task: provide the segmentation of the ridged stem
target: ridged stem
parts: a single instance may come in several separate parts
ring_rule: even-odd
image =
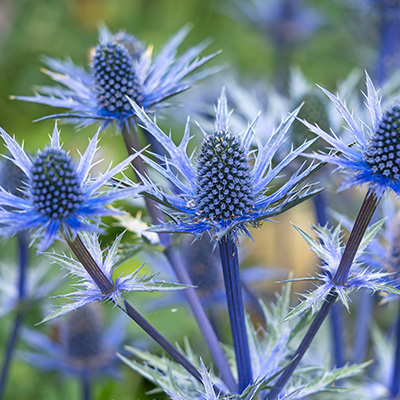
[[[237,390],[237,386],[214,329],[211,324],[205,312],[195,288],[186,288],[185,294],[192,312],[223,380],[232,393]],[[160,242],[165,248],[164,252],[180,283],[192,286],[192,282],[186,268],[183,263],[180,256],[174,248],[170,246],[170,235],[165,233],[159,233]],[[127,127],[122,128],[122,134],[128,154],[133,154],[135,150],[141,149],[136,130],[129,131]],[[163,214],[151,199],[145,198],[147,208],[153,224],[160,224],[164,219]],[[136,157],[132,163],[133,168],[144,176],[147,168],[140,157]],[[141,181],[140,176],[136,175],[138,180]]]
[[[18,305],[16,312],[12,330],[11,331],[7,343],[2,365],[0,380],[0,399],[2,399],[4,394],[9,370],[13,356],[15,347],[18,340],[22,319],[23,321],[23,310],[22,303],[26,296],[26,276],[29,252],[28,245],[28,238],[26,232],[22,232],[17,236],[18,248],[18,255],[19,259],[18,262],[19,267],[18,286]]]
[[[239,383],[239,392],[242,393],[247,386],[253,383],[250,354],[246,329],[245,317],[240,277],[239,273],[238,250],[235,240],[229,233],[219,240],[219,244],[225,287],[231,329],[238,373]]]
[[[91,395],[91,383],[88,377],[85,377],[87,376],[81,378],[82,399],[83,400],[91,400],[92,396]]]
[[[119,304],[115,304],[121,309],[145,331],[150,336],[177,362],[181,364],[189,373],[199,381],[202,382],[201,375],[193,365],[164,337],[130,304],[125,299],[123,308]],[[74,254],[92,278],[98,287],[105,296],[114,290],[114,286],[104,274],[91,255],[78,235],[73,239],[68,235],[64,235],[65,238],[69,246]]]
[[[314,319],[309,328],[298,348],[292,358],[291,363],[284,371],[275,384],[273,384],[274,388],[267,394],[266,400],[275,400],[295,370],[308,348],[335,302],[337,298],[337,293],[332,289],[330,293],[327,296],[321,308]]]
[[[337,270],[333,280],[337,285],[342,285],[346,283],[349,272],[360,244],[363,237],[379,201],[374,191],[369,190],[366,195],[354,224]],[[283,372],[277,381],[274,385],[274,389],[267,393],[266,400],[275,400],[290,378],[312,341],[329,312],[333,306],[338,296],[334,288],[333,288],[326,297],[325,300],[295,353],[289,366]]]
[[[345,364],[343,350],[344,352],[343,325],[342,311],[337,305],[338,304],[334,305],[330,314],[330,318],[332,335],[332,348],[335,360],[336,367],[341,367]],[[328,218],[326,197],[323,191],[312,197],[313,200],[315,213],[317,222],[321,226],[325,226],[329,222]]]
[[[398,302],[398,312],[396,324],[396,348],[393,366],[393,370],[391,379],[390,390],[392,398],[396,398],[400,391],[400,302]]]
[[[362,239],[372,217],[378,205],[380,199],[378,199],[374,191],[370,189],[367,193],[361,207],[354,224],[337,270],[333,278],[334,282],[339,285],[343,285],[347,280],[353,261]]]

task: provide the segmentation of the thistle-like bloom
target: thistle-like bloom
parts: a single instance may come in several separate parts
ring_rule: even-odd
[[[145,129],[164,147],[168,156],[160,157],[163,166],[142,154],[143,159],[177,188],[180,194],[166,194],[153,183],[149,182],[152,186],[148,193],[164,207],[165,211],[169,213],[174,221],[155,227],[160,231],[192,233],[197,236],[209,231],[219,239],[230,231],[235,235],[241,233],[249,234],[247,229],[249,225],[257,227],[259,222],[278,214],[311,196],[310,185],[299,185],[315,168],[311,165],[305,168],[301,168],[281,186],[273,191],[268,191],[268,187],[287,165],[312,143],[307,141],[297,149],[292,149],[286,158],[273,167],[272,162],[275,153],[285,140],[285,135],[295,116],[296,112],[284,120],[265,145],[259,143],[255,153],[250,149],[253,133],[253,126],[257,123],[257,118],[249,125],[242,138],[232,133],[229,128],[229,116],[225,95],[223,90],[217,106],[214,132],[208,134],[202,130],[204,139],[198,151],[196,161],[186,153],[190,139],[189,120],[182,140],[178,146],[148,117],[142,109],[132,102],[133,107]]]
[[[56,371],[64,375],[71,375],[91,379],[106,375],[114,377],[118,376],[117,368],[118,360],[115,352],[120,351],[126,335],[126,325],[127,319],[122,315],[114,319],[107,330],[103,328],[102,317],[98,306],[91,304],[73,312],[63,319],[56,327],[57,336],[53,335],[48,336],[36,330],[27,329],[23,331],[23,338],[30,349],[19,353],[22,359],[35,366],[47,371]]]
[[[203,57],[198,57],[207,45],[206,41],[188,50],[175,60],[177,48],[188,33],[186,26],[170,39],[158,55],[152,60],[152,46],[145,51],[135,37],[120,32],[113,36],[103,28],[100,37],[100,42],[94,49],[89,72],[75,65],[70,60],[64,61],[47,59],[46,64],[51,70],[43,70],[55,81],[63,86],[53,87],[42,87],[35,96],[16,96],[17,99],[68,109],[66,113],[47,116],[43,119],[53,118],[66,119],[81,126],[86,126],[100,120],[103,128],[113,122],[117,123],[119,129],[131,121],[134,116],[134,112],[128,101],[127,96],[133,99],[142,107],[149,111],[157,107],[168,98],[188,89],[198,80],[216,71],[211,69],[188,77],[188,75],[216,55],[216,53]]]
[[[366,98],[366,104],[371,117],[371,125],[359,124],[340,99],[326,90],[322,89],[334,104],[348,126],[349,133],[352,137],[352,143],[347,143],[333,132],[327,133],[319,127],[303,121],[309,129],[330,144],[335,153],[329,154],[313,154],[315,158],[335,165],[349,176],[341,185],[341,189],[346,189],[355,185],[369,184],[379,199],[386,190],[391,189],[398,195],[400,194],[400,106],[396,105],[382,113],[380,100],[371,80],[366,74],[367,93]]]
[[[35,237],[42,238],[37,250],[42,251],[49,247],[58,236],[59,231],[64,234],[75,233],[82,231],[99,231],[98,225],[90,224],[88,220],[97,221],[102,216],[115,214],[116,211],[105,207],[117,200],[136,195],[141,191],[141,187],[121,188],[117,187],[106,191],[100,191],[101,187],[107,183],[112,177],[123,170],[132,161],[131,156],[113,168],[107,170],[105,174],[95,179],[89,178],[89,172],[94,164],[93,159],[97,149],[98,133],[91,139],[85,152],[81,157],[77,166],[72,158],[62,147],[60,143],[59,131],[55,125],[51,139],[51,145],[42,150],[38,150],[35,156],[30,158],[16,140],[0,128],[1,134],[11,155],[10,159],[26,174],[26,182],[22,192],[24,196],[20,197],[13,194],[0,187],[0,206],[7,207],[0,210],[0,235],[11,235],[26,229],[36,229]]]
[[[123,300],[123,294],[129,292],[145,292],[175,290],[183,289],[188,286],[162,281],[156,281],[156,275],[139,277],[140,268],[128,275],[121,275],[115,277],[114,272],[116,267],[119,266],[118,253],[119,247],[123,234],[119,235],[107,252],[106,257],[100,246],[98,235],[94,234],[82,233],[81,238],[84,245],[104,275],[112,284],[112,291],[106,294],[103,293],[94,280],[80,262],[73,258],[62,254],[50,253],[49,256],[52,261],[68,271],[70,275],[74,276],[80,279],[74,292],[61,296],[71,298],[71,302],[59,308],[42,321],[45,322],[70,312],[86,305],[86,304],[98,301],[110,301],[125,308]]]
[[[322,26],[322,16],[315,10],[304,4],[304,0],[253,0],[247,1],[239,0],[235,0],[234,3],[243,16],[245,17],[252,26],[257,26],[263,34],[269,37],[274,46],[281,47],[290,47],[306,39]]]
[[[394,281],[389,279],[391,274],[387,272],[378,271],[361,266],[360,260],[365,249],[385,222],[382,220],[368,228],[365,234],[352,264],[347,281],[343,284],[337,284],[334,279],[335,274],[342,258],[344,248],[341,243],[341,225],[332,230],[327,227],[314,226],[313,230],[319,240],[314,240],[311,236],[299,228],[296,228],[316,255],[321,259],[323,263],[320,267],[323,269],[324,273],[318,273],[316,277],[302,278],[296,280],[302,280],[320,282],[321,284],[317,289],[307,295],[303,295],[304,300],[287,315],[286,319],[291,319],[309,309],[316,311],[333,288],[337,293],[339,298],[349,311],[349,301],[348,292],[364,288],[369,289],[374,292],[379,291],[393,294],[400,295],[400,291],[393,286]]]

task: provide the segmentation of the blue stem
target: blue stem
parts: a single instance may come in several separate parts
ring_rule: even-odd
[[[393,399],[399,394],[400,388],[400,303],[398,303],[398,314],[396,324],[396,349],[393,368],[393,373],[391,381],[390,389]]]
[[[362,239],[379,202],[379,200],[373,190],[369,190],[366,195],[351,232],[336,273],[333,280],[337,285],[342,285],[346,283],[353,261]],[[290,378],[312,341],[329,312],[333,306],[338,296],[334,287],[327,296],[316,316],[291,360],[291,364],[284,371],[274,385],[274,389],[267,393],[266,400],[274,400],[279,394]]]
[[[291,363],[282,374],[276,383],[273,386],[275,387],[267,394],[266,400],[274,400],[279,394],[295,370],[311,343],[315,336],[335,302],[337,298],[337,293],[332,289],[326,298],[319,311],[314,319],[302,341],[299,346],[292,358]]]
[[[26,282],[26,270],[28,262],[28,237],[24,231],[17,236],[18,243],[19,265],[18,295],[18,300],[19,304],[15,314],[14,324],[9,337],[3,361],[0,378],[0,398],[2,400],[5,389],[9,369],[13,356],[14,351],[19,335],[20,328],[23,316],[22,315],[22,308],[21,304],[26,295],[25,290]]]
[[[358,303],[358,312],[355,324],[356,332],[354,339],[354,363],[360,363],[364,361],[369,337],[370,323],[372,315],[373,301],[374,297],[367,289],[362,289],[359,294]]]
[[[332,342],[332,348],[335,359],[335,363],[337,367],[342,367],[344,364],[344,356],[343,352],[344,348],[342,312],[338,305],[334,305],[330,314],[333,341]],[[316,219],[319,225],[324,226],[330,221],[328,220],[327,207],[325,193],[321,192],[312,197],[316,216]]]
[[[400,21],[394,17],[392,18],[382,18],[380,25],[380,41],[379,48],[378,71],[378,82],[382,85],[392,71],[399,67],[400,55]]]
[[[185,290],[185,294],[192,312],[223,380],[226,385],[232,392],[236,390],[236,384],[216,333],[207,316],[198,295],[194,288],[189,287]],[[193,285],[185,266],[182,261],[180,256],[171,245],[171,235],[166,233],[158,233],[160,242],[165,248],[164,253],[178,278],[181,284]],[[137,132],[132,132],[124,128],[122,134],[128,154],[133,154],[133,149],[140,150],[140,145],[137,136]],[[161,211],[152,200],[145,198],[146,205],[151,219],[154,224],[158,224],[165,219]],[[139,157],[132,161],[134,169],[143,175],[147,175],[145,165]],[[137,175],[139,182],[141,178]]]
[[[174,360],[180,364],[196,379],[200,382],[202,382],[201,375],[193,364],[180,352],[163,336],[130,304],[125,299],[123,305],[114,303],[120,308],[165,350]],[[106,277],[101,269],[91,255],[78,234],[73,240],[70,235],[66,234],[64,237],[71,250],[94,281],[103,294],[107,295],[114,290],[114,284]],[[220,391],[217,387],[215,391]]]
[[[343,338],[344,329],[343,318],[343,314],[342,309],[339,304],[334,304],[331,310],[330,315],[332,333],[333,341],[333,349],[335,360],[336,367],[340,368],[345,365]]]
[[[322,192],[318,193],[312,197],[314,205],[315,214],[317,222],[319,225],[324,226],[329,222],[327,212],[327,207],[325,194]]]
[[[86,376],[81,378],[82,392],[82,400],[91,400],[92,396],[91,395],[91,383],[88,377],[87,378]]]
[[[252,372],[250,355],[246,329],[244,307],[239,271],[238,254],[238,248],[231,234],[226,234],[219,242],[223,273],[232,335],[236,359],[239,382],[239,388],[240,394],[252,381]]]

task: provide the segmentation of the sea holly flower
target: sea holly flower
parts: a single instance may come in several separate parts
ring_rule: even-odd
[[[112,284],[112,290],[108,293],[103,293],[92,277],[81,263],[75,259],[64,254],[50,253],[48,255],[51,260],[63,268],[69,271],[69,274],[80,279],[76,285],[76,290],[60,297],[67,297],[73,301],[60,307],[42,321],[45,322],[96,301],[110,301],[120,306],[125,309],[123,297],[123,293],[134,292],[142,292],[163,291],[184,289],[188,285],[182,285],[169,282],[156,280],[157,275],[152,275],[141,277],[139,275],[141,267],[135,271],[127,275],[121,275],[115,278],[115,268],[120,265],[118,257],[119,247],[123,234],[119,235],[108,250],[106,255],[100,246],[98,234],[81,233],[81,239],[84,245],[104,275]]]
[[[309,146],[312,142],[306,142],[297,149],[292,149],[286,158],[273,167],[272,162],[274,155],[285,140],[285,135],[294,119],[297,111],[285,119],[277,129],[266,144],[258,143],[257,152],[251,151],[250,144],[253,138],[253,128],[257,121],[257,118],[250,124],[242,137],[234,135],[229,128],[229,115],[225,95],[223,91],[217,105],[214,132],[208,134],[202,130],[204,139],[197,153],[197,160],[186,153],[190,139],[189,120],[181,142],[178,146],[147,115],[139,106],[132,102],[133,107],[145,129],[164,147],[167,155],[159,158],[163,166],[144,155],[141,156],[147,164],[156,170],[178,189],[179,194],[164,193],[155,183],[148,182],[151,187],[147,192],[155,201],[159,202],[173,220],[155,227],[157,231],[190,233],[198,236],[208,231],[219,240],[230,232],[237,236],[240,232],[249,235],[248,226],[257,227],[260,222],[280,213],[307,199],[315,193],[309,184],[300,185],[313,171],[315,167],[310,165],[297,171],[280,187],[272,192],[268,192],[268,187],[287,165]]]
[[[315,158],[335,165],[349,177],[342,183],[341,190],[356,185],[368,184],[379,200],[385,191],[392,189],[398,196],[400,192],[400,107],[395,105],[386,111],[382,111],[379,97],[368,74],[366,74],[366,84],[367,88],[366,103],[371,119],[371,125],[359,124],[341,100],[326,90],[322,89],[334,104],[346,123],[353,141],[352,143],[347,143],[333,132],[327,133],[317,126],[311,125],[306,121],[302,121],[309,129],[330,144],[335,153],[329,154],[313,154]]]
[[[163,205],[165,212],[171,215],[172,221],[154,226],[155,230],[161,232],[180,232],[189,233],[199,236],[207,232],[217,240],[219,246],[230,320],[238,370],[239,384],[239,391],[244,390],[252,381],[251,363],[247,344],[242,292],[240,281],[237,244],[239,234],[243,233],[249,235],[248,226],[258,227],[259,222],[284,211],[314,194],[310,189],[311,185],[300,186],[300,182],[308,177],[314,169],[313,165],[298,170],[288,181],[275,190],[267,194],[268,186],[276,176],[312,142],[306,142],[297,149],[290,152],[284,160],[273,166],[272,161],[274,154],[284,140],[284,136],[295,116],[289,116],[278,129],[265,146],[260,144],[250,163],[250,148],[255,120],[247,129],[242,140],[229,130],[229,115],[224,90],[218,102],[214,132],[209,135],[203,131],[205,137],[198,151],[196,165],[187,153],[187,147],[190,139],[189,120],[182,141],[177,147],[169,136],[164,134],[139,106],[132,101],[132,105],[143,126],[164,148],[166,156],[158,156],[163,166],[144,155],[143,160],[167,179],[176,189],[174,194],[166,194],[144,176],[140,178],[150,186],[147,195]]]
[[[21,336],[29,349],[19,352],[20,358],[32,365],[46,371],[55,371],[64,375],[70,375],[91,380],[105,376],[118,377],[118,368],[119,361],[115,352],[120,351],[126,336],[128,319],[121,315],[113,319],[106,330],[103,326],[102,315],[99,305],[89,304],[65,316],[57,325],[52,327],[56,334],[48,335],[32,329],[24,329]]]
[[[113,168],[109,168],[103,175],[95,179],[89,177],[89,172],[93,165],[93,159],[97,150],[98,132],[90,141],[77,166],[69,154],[61,147],[59,132],[55,123],[50,145],[43,150],[38,150],[35,156],[29,157],[17,141],[0,128],[1,135],[11,155],[10,159],[23,171],[26,176],[25,186],[22,190],[23,197],[17,196],[0,187],[0,213],[1,235],[11,235],[26,229],[36,230],[35,237],[41,239],[37,250],[42,251],[49,247],[58,236],[59,232],[64,235],[75,234],[80,231],[99,231],[98,225],[89,224],[89,220],[97,222],[101,216],[116,214],[116,210],[106,208],[106,206],[117,200],[136,195],[142,190],[138,185],[128,188],[116,187],[107,191],[100,190],[112,177],[123,170],[131,161],[134,157],[130,157]]]
[[[56,118],[68,120],[81,126],[87,126],[99,120],[103,129],[115,121],[119,129],[133,121],[134,111],[127,100],[127,96],[133,99],[142,107],[149,111],[160,106],[166,99],[190,88],[197,81],[216,71],[211,69],[187,77],[191,73],[216,55],[217,52],[204,57],[199,57],[209,42],[204,42],[188,50],[176,59],[176,50],[188,33],[188,28],[184,27],[168,41],[157,56],[153,60],[151,45],[146,51],[142,51],[142,46],[134,36],[119,32],[114,36],[103,27],[100,36],[100,42],[93,51],[89,72],[75,65],[70,60],[64,61],[49,59],[45,61],[50,70],[43,70],[47,75],[62,86],[52,87],[40,87],[36,96],[16,96],[15,99],[44,104],[69,110],[65,113],[47,116],[42,119]]]
[[[234,0],[233,3],[241,14],[236,16],[238,20],[244,17],[251,26],[255,26],[270,39],[274,46],[278,47],[291,47],[308,38],[323,24],[323,18],[316,10],[305,4],[306,2],[302,0],[297,1],[285,0],[252,0],[248,1],[238,0]]]
[[[320,282],[321,284],[317,289],[303,296],[304,300],[287,315],[286,320],[293,318],[309,309],[314,312],[319,309],[322,303],[330,292],[334,290],[345,307],[349,312],[349,300],[348,293],[354,290],[365,288],[374,292],[379,291],[393,294],[400,295],[400,290],[394,286],[394,280],[389,278],[392,274],[381,270],[379,271],[366,267],[362,267],[360,261],[367,246],[372,240],[383,224],[385,220],[381,220],[367,229],[356,254],[346,282],[338,284],[334,278],[339,264],[342,258],[344,247],[341,242],[341,227],[339,224],[334,230],[327,227],[313,226],[313,231],[319,240],[315,240],[308,234],[299,228],[296,228],[313,251],[323,262],[320,266],[324,273],[319,273],[314,277],[294,279],[298,281],[302,280],[307,281]]]

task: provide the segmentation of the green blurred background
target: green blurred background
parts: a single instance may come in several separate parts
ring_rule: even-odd
[[[103,22],[114,32],[122,29],[134,34],[147,44],[154,44],[156,53],[167,39],[188,22],[194,27],[181,47],[181,51],[207,38],[214,39],[208,51],[223,50],[212,63],[228,65],[242,77],[267,81],[271,80],[274,53],[271,44],[255,28],[240,23],[229,16],[231,6],[228,1],[191,0],[0,0],[0,126],[20,141],[24,140],[26,148],[32,151],[46,143],[53,126],[52,121],[32,123],[34,119],[46,115],[50,110],[45,106],[9,100],[9,95],[31,95],[35,85],[51,84],[50,79],[40,72],[42,55],[59,58],[70,57],[77,64],[87,65],[88,49],[97,43],[97,27]],[[311,81],[332,89],[338,79],[342,79],[355,67],[366,68],[373,62],[374,52],[365,48],[352,18],[356,11],[345,8],[342,2],[322,1],[311,2],[324,16],[325,24],[316,34],[295,50],[293,59]],[[302,264],[301,268],[310,264],[312,259],[306,252],[307,248],[288,224],[289,220],[306,228],[313,215],[307,205],[280,218],[282,224],[269,224],[257,235],[264,238],[263,245],[255,248],[253,258],[267,264],[282,265],[289,268],[296,267],[296,258]],[[79,384],[73,379],[62,379],[56,374],[45,374],[18,361],[13,364],[5,398],[12,400],[39,399],[65,399],[72,400],[80,398]],[[122,379],[118,382],[104,379],[95,386],[95,399],[127,399],[165,398],[161,395],[144,395],[152,387],[127,368],[122,368]],[[177,310],[153,313],[148,318],[172,341],[181,340],[183,335],[190,336],[195,343],[198,333],[193,320],[187,317],[184,307]],[[68,149],[84,148],[97,128],[91,127],[78,132],[70,125],[61,125],[62,137]],[[115,134],[103,134],[101,141],[102,150],[107,160],[121,160],[126,156],[123,144]],[[12,318],[3,318],[0,322],[0,340],[3,347]],[[15,251],[8,243],[2,243],[3,260],[11,260]],[[283,235],[290,250],[284,253],[277,250]],[[29,323],[36,323],[35,316],[30,316]],[[133,336],[141,334],[132,328]],[[225,82],[220,74],[221,88]]]

